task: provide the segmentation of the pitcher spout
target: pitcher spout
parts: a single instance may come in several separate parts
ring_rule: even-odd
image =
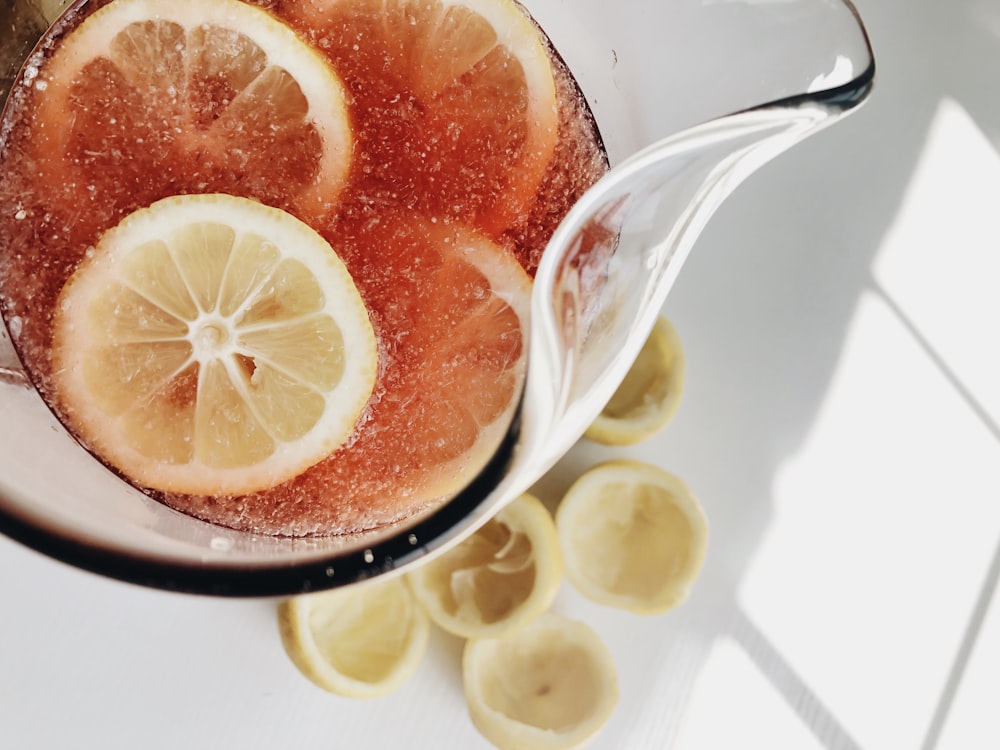
[[[866,66],[845,83],[799,95],[711,120],[659,141],[616,166],[579,201],[552,238],[538,270],[532,301],[531,344],[520,444],[532,465],[523,469],[527,475],[540,476],[577,441],[617,389],[642,346],[699,235],[720,205],[747,177],[776,156],[852,112],[867,99],[874,85],[875,65],[870,57]]]

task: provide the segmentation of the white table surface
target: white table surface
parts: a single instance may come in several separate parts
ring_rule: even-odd
[[[1000,273],[1000,3],[995,0],[857,0],[879,57],[876,95],[861,112],[783,156],[756,175],[724,206],[702,238],[664,310],[685,341],[687,390],[678,417],[662,436],[641,447],[615,451],[581,443],[537,490],[551,500],[577,473],[605,458],[622,454],[654,461],[686,478],[701,498],[711,522],[710,552],[690,602],[670,613],[646,619],[590,605],[564,583],[554,609],[592,624],[611,649],[620,673],[621,701],[593,749],[962,750],[1000,748],[1000,295],[994,292]],[[372,703],[328,696],[299,675],[279,645],[273,600],[215,600],[143,589],[82,573],[0,538],[0,748],[489,748],[467,719],[460,683],[459,642],[436,631],[419,673],[396,694]]]

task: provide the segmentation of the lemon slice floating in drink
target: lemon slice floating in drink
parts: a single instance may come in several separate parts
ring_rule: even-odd
[[[270,520],[294,513],[287,521],[315,523],[316,528],[362,529],[389,523],[433,507],[462,489],[484,468],[505,436],[519,402],[527,361],[526,333],[532,281],[513,255],[475,231],[409,217],[401,221],[381,221],[365,229],[363,238],[347,238],[337,248],[351,269],[363,265],[370,276],[361,283],[386,352],[378,386],[364,423],[356,438],[301,477],[303,482],[323,489],[299,504],[273,504],[266,497],[245,499],[250,511],[265,503]]]
[[[420,324],[414,333],[415,347],[422,350],[413,380],[422,411],[419,423],[425,445],[418,447],[428,470],[420,493],[429,498],[449,496],[460,490],[487,464],[505,434],[518,406],[526,370],[531,280],[513,255],[476,232],[452,227],[433,236],[441,249],[441,264],[428,286],[434,293],[420,298]]]
[[[547,612],[524,627],[498,638],[476,639],[467,642],[463,656],[464,689],[471,718],[481,733],[501,750],[564,750],[581,747],[594,737],[610,717],[618,701],[617,674],[611,655],[596,633],[588,625]]]
[[[631,445],[650,438],[665,427],[675,415],[683,393],[685,364],[684,353],[675,329],[666,318],[660,316],[625,378],[601,413],[587,429],[585,435],[588,439],[607,445]]]
[[[415,569],[408,577],[413,590],[433,621],[449,632],[462,637],[496,637],[530,622],[550,606],[562,579],[562,562],[553,520],[549,512],[539,500],[529,495],[523,495],[505,507],[473,535],[437,558]]]
[[[224,495],[260,490],[293,477],[339,447],[352,433],[372,391],[378,368],[376,341],[366,308],[343,263],[319,235],[286,212],[225,194],[171,197],[128,216],[119,226],[107,232],[64,287],[55,309],[53,353],[54,390],[70,424],[96,454],[139,484],[164,491]]]
[[[346,179],[352,152],[352,137],[342,82],[327,61],[285,24],[262,9],[238,0],[115,0],[92,14],[62,40],[34,83],[37,91],[38,151],[52,188],[78,192],[66,197],[90,205],[100,190],[102,204],[112,198],[131,209],[162,197],[163,182],[172,184],[171,193],[233,192],[231,185],[239,185],[240,194],[312,217],[326,213],[335,204]]]
[[[319,686],[333,693],[354,698],[376,698],[395,691],[415,672],[426,652],[429,635],[429,620],[401,577],[393,577],[324,592],[299,596],[285,601],[279,606],[278,621],[282,642],[289,656],[302,673]]]
[[[358,154],[370,201],[392,201],[430,215],[462,219],[493,237],[508,227],[530,204],[554,153],[558,135],[558,110],[553,72],[539,31],[512,0],[341,0],[327,4],[310,0],[286,0],[280,12],[321,42],[355,97],[359,133],[376,132],[380,138],[360,141]]]
[[[585,472],[567,491],[556,513],[556,523],[568,578],[582,594],[596,602],[641,614],[655,614],[668,610],[685,600],[699,573],[705,557],[708,531],[705,516],[695,496],[682,480],[657,466],[634,460],[611,460]]]

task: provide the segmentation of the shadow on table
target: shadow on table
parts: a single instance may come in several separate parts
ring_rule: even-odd
[[[1000,149],[1000,100],[994,76],[1000,68],[1000,5],[982,0],[859,1],[857,6],[870,31],[879,70],[874,97],[861,111],[789,152],[751,177],[722,208],[700,240],[664,311],[678,324],[690,363],[697,363],[697,375],[689,377],[686,396],[690,403],[656,446],[661,455],[645,456],[693,480],[710,510],[713,545],[727,545],[723,553],[710,557],[691,610],[676,612],[677,627],[703,629],[703,660],[715,638],[726,635],[737,641],[827,749],[862,750],[862,746],[738,605],[738,588],[773,517],[774,480],[784,463],[801,449],[827,393],[859,298],[873,286],[872,264],[894,222],[942,101],[951,98],[964,108],[986,136]],[[1000,576],[1000,546],[993,557],[920,749],[934,750]],[[608,457],[608,450],[581,443],[535,490],[552,503],[573,478],[597,460]],[[916,339],[996,437],[1000,429],[911,325]]]

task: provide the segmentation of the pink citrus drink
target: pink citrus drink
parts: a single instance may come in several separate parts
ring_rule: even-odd
[[[511,20],[509,0],[457,4],[423,0],[388,4],[366,0],[273,0],[253,3],[334,71],[348,126],[340,137],[315,118],[306,74],[273,65],[273,54],[238,22],[185,25],[142,13],[157,4],[142,0],[93,0],[79,4],[49,31],[16,82],[3,115],[0,153],[0,307],[26,371],[60,420],[88,448],[53,371],[52,345],[60,296],[69,280],[98,248],[102,237],[130,214],[169,196],[225,192],[284,210],[312,226],[343,260],[366,306],[379,343],[378,380],[352,436],[335,451],[294,478],[249,492],[233,494],[179,492],[140,483],[112,463],[108,467],[173,508],[213,523],[261,534],[306,535],[352,532],[392,523],[444,501],[482,467],[479,457],[504,430],[524,373],[510,364],[524,361],[524,315],[502,289],[513,265],[530,278],[553,229],[581,194],[608,168],[601,141],[582,94],[558,55],[530,19]],[[526,23],[544,54],[545,74],[537,73],[538,61],[503,41],[497,26]],[[78,40],[114,14],[97,12],[117,4],[132,6],[135,17],[101,43]],[[178,407],[197,398],[197,367],[168,386]],[[484,35],[478,59],[462,59],[475,35]],[[472,262],[469,253],[485,248],[497,258]],[[265,90],[263,76],[289,75]],[[460,31],[439,22],[453,17]]]

